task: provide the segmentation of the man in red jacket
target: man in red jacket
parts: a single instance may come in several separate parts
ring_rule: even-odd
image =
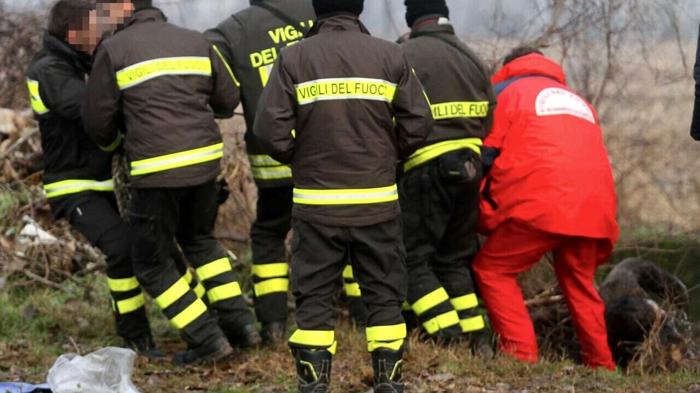
[[[516,280],[518,274],[530,269],[548,252],[553,252],[555,271],[572,316],[584,363],[591,367],[616,368],[607,341],[603,302],[594,286],[594,274],[598,266],[606,261],[618,236],[616,217],[616,200],[612,172],[595,109],[566,85],[565,75],[560,65],[533,48],[518,48],[507,57],[503,68],[492,78],[498,98],[493,130],[484,143],[488,150],[496,154],[485,154],[487,165],[490,157],[497,156],[483,184],[481,228],[489,237],[474,263],[473,267],[496,332],[500,335],[500,350],[525,361],[535,362],[539,359],[535,333]]]

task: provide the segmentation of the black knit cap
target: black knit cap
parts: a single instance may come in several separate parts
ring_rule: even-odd
[[[364,0],[313,0],[313,5],[317,16],[339,12],[348,12],[359,16],[362,12],[364,7]]]
[[[407,6],[406,15],[406,20],[409,27],[413,27],[415,21],[424,16],[431,15],[440,15],[445,17],[449,17],[449,9],[445,0],[406,0],[405,5]]]

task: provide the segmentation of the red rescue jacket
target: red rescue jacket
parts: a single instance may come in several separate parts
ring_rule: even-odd
[[[610,240],[611,246],[618,239],[619,231],[616,220],[616,198],[612,170],[598,122],[598,115],[594,107],[569,89],[564,72],[558,64],[542,55],[532,54],[515,60],[502,68],[492,79],[497,92],[501,89],[496,109],[493,130],[483,144],[501,151],[483,185],[481,228],[487,234],[506,220],[513,219],[524,222],[531,226],[550,233]]]

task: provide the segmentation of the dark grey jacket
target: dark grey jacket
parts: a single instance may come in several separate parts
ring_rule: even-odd
[[[288,167],[274,162],[264,155],[252,131],[259,98],[268,79],[274,63],[282,49],[299,41],[313,25],[315,14],[310,0],[253,0],[250,7],[235,14],[205,34],[221,51],[234,71],[241,84],[241,97],[247,129],[245,137],[247,148],[250,158],[253,175],[259,187],[273,187],[292,184],[291,171]],[[262,7],[272,7],[278,11],[271,11]],[[285,18],[278,17],[275,12],[283,14]]]
[[[700,34],[699,32],[698,46],[694,71],[695,87],[695,104],[691,129],[691,136],[696,140],[700,141]]]
[[[236,79],[222,57],[201,33],[183,29],[168,23],[159,9],[144,9],[136,12],[121,31],[105,41],[97,53],[87,90],[87,100],[84,119],[88,134],[101,146],[108,146],[119,140],[120,130],[125,133],[124,146],[131,163],[132,185],[141,188],[164,187],[186,187],[201,184],[215,178],[220,171],[219,161],[223,153],[222,138],[214,117],[231,117],[240,100]]]

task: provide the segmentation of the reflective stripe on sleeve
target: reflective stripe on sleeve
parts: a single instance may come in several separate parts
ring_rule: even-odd
[[[216,303],[220,301],[236,297],[242,294],[239,283],[237,282],[230,283],[218,286],[211,289],[206,292],[209,303],[212,304]]]
[[[117,86],[122,90],[128,89],[153,79],[164,76],[179,76],[190,75],[212,77],[212,67],[211,60],[207,57],[171,57],[150,60],[138,63],[120,70],[116,74]]]
[[[277,278],[263,281],[254,284],[254,288],[255,296],[258,297],[268,295],[274,293],[286,293],[289,288],[289,280],[286,278]]]
[[[108,287],[111,292],[127,292],[139,288],[139,283],[135,277],[124,278],[114,279],[108,277]]]
[[[483,144],[482,140],[478,138],[468,138],[464,139],[452,140],[437,143],[417,150],[404,164],[404,170],[408,171],[439,156],[456,150],[469,149],[480,155]]]
[[[279,263],[257,264],[253,264],[252,269],[252,274],[259,278],[267,278],[284,277],[288,275],[289,269],[289,265],[283,261]]]
[[[312,205],[350,205],[373,204],[392,202],[398,200],[398,190],[396,185],[386,187],[366,189],[347,189],[325,190],[298,189],[296,187],[293,192],[293,200],[295,204]]]
[[[204,265],[196,269],[197,276],[200,280],[205,281],[214,277],[218,275],[232,270],[231,264],[228,258],[224,257]]]
[[[30,101],[32,109],[37,115],[42,115],[48,113],[50,111],[41,98],[40,93],[39,82],[35,80],[27,79],[27,85],[30,97]]]
[[[114,191],[114,185],[113,180],[98,181],[94,180],[78,179],[74,179],[72,180],[66,180],[53,183],[45,184],[43,188],[47,198],[53,198],[66,195],[74,194],[87,191],[106,192]]]
[[[421,315],[440,304],[449,300],[449,296],[444,288],[441,287],[424,296],[414,303],[413,302],[412,308],[417,316]]]
[[[240,87],[240,82],[239,82],[230,66],[216,45],[212,45],[215,52],[219,58],[223,63],[229,75],[233,81],[236,87]]]
[[[295,85],[297,101],[301,105],[305,105],[321,101],[338,100],[368,100],[381,101],[389,103],[393,102],[397,87],[396,84],[381,79],[361,78],[332,78],[330,79],[321,79],[307,82]]]
[[[223,142],[218,144],[182,152],[170,154],[143,160],[135,161],[131,163],[131,175],[135,176],[154,173],[203,163],[217,160],[223,157]]]
[[[482,101],[480,102],[449,102],[434,104],[431,105],[431,109],[434,120],[441,120],[457,118],[484,118],[488,116],[489,106],[489,101]]]
[[[268,155],[249,155],[249,159],[251,167],[251,171],[254,178],[260,180],[267,180],[292,179],[292,171],[290,167],[275,160]]]

